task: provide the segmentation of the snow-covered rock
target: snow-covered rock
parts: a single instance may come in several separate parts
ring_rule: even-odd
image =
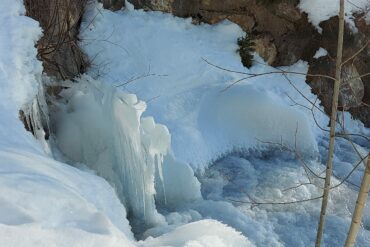
[[[337,16],[339,12],[339,6],[340,0],[325,0],[324,2],[319,0],[300,0],[298,7],[302,10],[300,11],[306,12],[311,23],[320,31],[322,30],[319,24],[323,21],[327,20],[334,16]],[[345,20],[350,26],[353,30],[357,30],[354,23],[354,14],[358,12],[363,12],[367,13],[366,20],[370,22],[370,16],[369,12],[366,12],[370,7],[370,4],[368,0],[353,0],[349,1],[344,1],[345,7]]]

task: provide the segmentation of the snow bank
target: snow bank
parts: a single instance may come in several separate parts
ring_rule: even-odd
[[[272,160],[260,147],[256,138],[266,141],[282,141],[289,146],[296,146],[302,153],[313,157],[326,151],[327,141],[310,116],[311,112],[297,105],[310,106],[283,76],[274,74],[250,80],[221,93],[232,82],[244,76],[220,70],[204,62],[203,57],[214,63],[236,70],[255,73],[277,70],[262,64],[257,64],[249,70],[244,69],[236,52],[236,38],[243,35],[242,30],[228,21],[215,26],[202,25],[193,27],[190,20],[178,19],[166,14],[130,10],[113,13],[100,9],[98,13],[91,10],[86,19],[98,14],[92,24],[83,28],[82,38],[87,52],[96,64],[79,82],[63,92],[65,101],[57,104],[61,110],[54,120],[60,147],[72,160],[85,162],[110,182],[113,188],[103,179],[90,172],[80,170],[54,160],[43,152],[40,144],[24,128],[18,118],[18,109],[35,97],[40,82],[41,64],[35,59],[36,51],[34,44],[40,34],[37,23],[23,16],[24,10],[20,1],[6,1],[0,12],[1,22],[7,24],[0,27],[0,44],[2,55],[0,59],[0,246],[238,246],[305,246],[313,241],[319,207],[316,203],[275,208],[271,206],[259,207],[227,202],[231,199],[247,200],[251,197],[260,200],[295,200],[315,196],[320,189],[307,185],[285,192],[286,188],[305,181],[305,174],[297,162],[283,156]],[[325,241],[336,247],[341,244],[348,228],[355,194],[346,184],[333,193]],[[204,201],[200,199],[200,185],[189,165],[203,169],[216,159],[230,152],[257,148],[262,158],[255,158],[251,150],[250,161],[240,157],[230,157],[214,163],[202,177]],[[343,176],[355,162],[349,147],[338,141],[335,172]],[[135,242],[127,218],[126,210],[117,197],[115,191],[128,208],[129,217],[141,220],[150,227],[142,236],[152,236],[141,242]],[[312,101],[316,100],[302,77],[288,75],[295,87]],[[368,246],[370,216],[366,214],[358,242],[359,246]],[[284,70],[307,72],[307,63],[299,62]],[[119,86],[147,101],[147,106],[134,95],[115,90],[114,85],[121,85],[128,81],[132,82]],[[349,121],[350,128],[369,134],[359,123]],[[317,122],[323,126],[329,121],[326,116],[317,114]],[[313,169],[319,172],[324,167],[316,160],[311,160]],[[363,169],[355,173],[354,182],[358,182]],[[147,116],[155,116],[156,121],[168,125],[170,133],[164,125],[156,124],[153,118]],[[102,83],[89,76],[100,77]],[[221,222],[203,219],[212,218]]]
[[[24,127],[18,116],[20,109],[31,104],[39,89],[42,71],[41,62],[36,59],[37,50],[34,45],[42,33],[36,21],[24,16],[25,11],[22,0],[2,0],[0,11],[0,80],[0,246],[132,246],[133,238],[126,216],[125,208],[121,205],[112,188],[102,179],[94,175],[80,171],[67,165],[55,161],[46,155],[40,143]]]
[[[236,247],[249,247],[256,246],[251,243],[243,236],[232,228],[229,227],[219,222],[212,220],[204,220],[196,222],[190,223],[183,226],[177,228],[173,231],[167,234],[165,234],[157,238],[149,238],[144,241],[146,242],[139,242],[139,246],[146,247],[166,246],[181,247],[197,247],[195,246],[204,247],[227,247],[231,246]]]
[[[37,22],[22,15],[25,11],[22,1],[5,0],[1,2],[3,6],[0,10],[0,39],[0,99],[0,148],[11,147],[22,148],[41,153],[41,149],[30,133],[27,133],[22,124],[18,118],[18,110],[26,104],[30,102],[37,93],[42,71],[42,65],[36,58],[37,51],[34,45],[41,35],[41,31]]]
[[[103,179],[93,174],[56,161],[44,153],[42,146],[24,127],[18,117],[18,110],[26,105],[31,105],[39,89],[42,70],[41,62],[37,61],[35,43],[42,34],[37,22],[23,16],[25,10],[21,1],[5,1],[0,11],[0,52],[0,173],[0,246],[136,246],[127,218],[126,211],[115,194],[115,190]],[[120,155],[133,163],[139,158],[153,159],[141,167],[152,171],[146,171],[147,176],[142,179],[131,175],[131,183],[136,185],[143,181],[147,182],[145,190],[152,196],[154,195],[154,179],[156,179],[158,202],[173,207],[200,198],[199,183],[194,177],[190,167],[172,158],[170,154],[164,157],[168,150],[170,140],[168,131],[164,126],[155,124],[152,118],[139,118],[145,107],[144,103],[137,101],[135,96],[107,90],[103,97],[98,88],[91,89],[95,85],[81,83],[80,92],[75,91],[74,105],[80,114],[85,128],[90,126],[98,129],[90,129],[90,133],[95,134],[96,147],[103,148],[102,142],[108,137],[118,141],[132,141],[131,145],[132,157],[129,150],[111,150],[118,154],[111,159],[116,159]],[[243,243],[247,240],[230,228],[217,223],[198,223],[227,234],[223,240],[226,244],[233,243]],[[104,120],[96,117],[116,117],[116,124],[108,127],[117,132],[122,139],[113,138],[112,132],[98,128],[108,125],[98,125]],[[156,212],[153,203],[137,204],[139,210],[143,207],[154,210],[145,212],[152,215]],[[106,102],[106,107],[112,106],[113,111],[101,115],[101,102]],[[65,136],[74,141],[84,133],[78,131]],[[83,155],[72,149],[77,144],[69,142],[72,146],[67,148],[71,156]],[[201,244],[208,240],[197,235],[193,237]],[[76,130],[76,125],[71,121],[69,130]],[[138,194],[129,194],[133,201],[141,191],[137,190]],[[145,146],[146,156],[139,152],[144,149],[141,145]],[[86,90],[94,91],[94,95],[86,94]],[[109,172],[109,166],[99,167]],[[181,172],[182,177],[178,179],[176,172]],[[151,196],[141,200],[154,200]],[[134,136],[142,142],[135,143]],[[214,242],[218,237],[209,236]],[[93,155],[85,150],[84,155]],[[92,139],[84,136],[86,142]],[[125,128],[117,128],[118,123]],[[97,115],[93,118],[88,114],[93,114]],[[66,121],[73,119],[71,115]],[[108,136],[100,135],[107,132]],[[101,161],[107,157],[101,156]]]
[[[168,14],[130,10],[114,12],[92,8],[86,15],[81,34],[82,46],[89,56],[94,58],[94,64],[88,73],[92,76],[125,90],[137,94],[139,98],[148,102],[147,111],[143,114],[156,117],[156,121],[167,126],[172,136],[171,147],[176,158],[197,168],[203,169],[213,161],[234,150],[254,148],[261,143],[256,138],[266,141],[283,141],[288,145],[294,146],[295,140],[302,153],[314,154],[317,150],[312,130],[305,115],[301,114],[299,107],[291,107],[292,103],[285,94],[287,90],[291,98],[298,98],[298,93],[288,84],[283,76],[275,75],[256,78],[243,83],[238,87],[222,92],[230,83],[240,79],[242,75],[221,70],[206,63],[203,58],[233,70],[248,72],[242,65],[237,50],[236,39],[244,34],[238,26],[227,21],[213,26],[203,24],[197,26],[191,24],[191,19],[179,19]],[[264,72],[274,69],[264,64],[254,66],[250,72]],[[313,98],[309,88],[301,76],[297,86]],[[304,73],[307,69],[307,64],[299,63],[294,69]],[[266,132],[265,129],[275,129],[274,133]],[[297,139],[293,136],[297,127],[298,131]],[[308,105],[301,97],[298,101]]]
[[[318,0],[300,0],[298,7],[304,12],[308,14],[309,21],[321,32],[322,30],[319,24],[323,21],[327,20],[334,16],[337,16],[339,12],[339,0],[324,0],[326,1]],[[370,4],[368,0],[352,0],[350,1],[344,1],[345,9],[345,20],[350,26],[353,30],[357,30],[354,23],[354,14],[358,12],[363,13],[364,11],[367,15],[365,17],[367,21],[370,21],[370,12],[367,11],[370,9]]]
[[[207,104],[204,109],[201,109],[199,117],[202,124],[201,129],[206,140],[216,138],[222,143],[226,143],[230,145],[230,150],[241,150],[261,144],[265,141],[269,142],[280,143],[282,142],[294,148],[294,141],[297,140],[296,148],[303,153],[310,153],[316,149],[314,137],[309,126],[309,121],[304,114],[294,109],[279,101],[275,100],[266,92],[262,92],[251,85],[237,85],[229,91],[213,97],[207,100]],[[210,121],[213,128],[219,130],[210,132],[206,126]]]
[[[46,157],[31,153],[16,151],[0,151],[1,164],[0,169],[1,176],[0,181],[0,240],[0,245],[5,246],[96,246],[102,245],[107,246],[133,246],[133,237],[126,219],[126,213],[124,208],[120,203],[113,190],[107,182],[95,175],[84,172]]]
[[[35,43],[41,36],[41,29],[36,21],[24,16],[25,11],[22,0],[5,0],[1,2],[3,6],[0,10],[0,20],[2,24],[0,27],[0,50],[1,54],[0,67],[0,95],[2,99],[0,103],[1,107],[13,107],[13,109],[18,109],[26,103],[33,99],[37,92],[43,65],[36,59],[37,51],[35,48]]]
[[[305,77],[297,74],[276,74],[282,70],[306,74],[308,67],[307,62],[300,61],[290,67],[274,68],[267,65],[256,55],[256,63],[248,70],[242,66],[237,51],[236,39],[244,34],[238,26],[229,22],[224,22],[214,26],[204,25],[192,25],[190,19],[180,19],[164,13],[138,11],[131,8],[115,13],[101,9],[98,4],[87,12],[81,33],[82,45],[87,53],[93,60],[93,65],[87,74],[122,90],[134,93],[147,102],[147,109],[142,115],[155,117],[156,121],[167,126],[171,135],[171,159],[176,158],[175,164],[163,170],[164,181],[167,198],[163,197],[162,183],[155,184],[156,198],[162,202],[167,200],[167,205],[157,204],[159,210],[165,217],[167,224],[156,226],[147,230],[142,236],[151,236],[141,245],[183,245],[193,243],[176,235],[177,229],[187,228],[188,224],[194,226],[193,221],[210,218],[215,219],[241,232],[255,246],[306,246],[314,242],[320,206],[319,201],[285,206],[268,205],[251,207],[250,203],[236,203],[235,200],[248,201],[252,198],[261,201],[294,201],[321,195],[320,187],[308,184],[297,186],[307,181],[307,175],[299,162],[292,155],[273,148],[267,148],[260,140],[268,142],[278,142],[297,149],[307,160],[308,165],[319,174],[323,172],[327,150],[327,133],[318,128],[316,124],[325,129],[328,124],[328,117],[320,111],[319,102],[305,81]],[[325,243],[335,246],[341,245],[347,233],[356,193],[354,189],[345,184],[332,193]],[[187,164],[204,171],[198,176],[202,184],[202,195],[206,199],[169,206],[171,201],[181,201],[181,195],[175,187],[183,188],[196,183],[188,183],[179,173],[192,173]],[[350,145],[337,141],[334,169],[335,176],[345,176],[358,160]],[[225,91],[226,87],[248,75],[225,71],[208,64],[204,59],[221,67],[246,73],[272,73],[241,82]],[[351,120],[349,115],[345,113],[346,127],[351,130],[368,136],[370,132],[361,123]],[[358,239],[359,246],[368,246],[368,214],[365,218],[365,226]],[[363,169],[359,168],[351,177],[350,182],[358,183]],[[185,232],[197,241],[194,245],[203,244],[193,232]],[[165,177],[179,178],[170,182]],[[317,106],[311,112],[312,102]],[[231,157],[217,160],[232,153]],[[317,186],[321,183],[313,179]],[[163,168],[167,162],[165,157]]]

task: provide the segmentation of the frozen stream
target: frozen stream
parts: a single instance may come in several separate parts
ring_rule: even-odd
[[[79,83],[68,86],[54,119],[58,148],[72,161],[85,164],[109,182],[126,208],[132,229],[138,239],[150,238],[141,244],[157,243],[153,237],[164,238],[170,234],[178,234],[176,228],[206,219],[214,219],[230,226],[247,238],[252,246],[306,246],[314,241],[320,206],[320,199],[301,203],[287,203],[321,196],[322,181],[303,168],[302,162],[291,152],[282,150],[276,145],[268,145],[264,142],[280,143],[298,153],[309,169],[320,176],[324,170],[327,148],[327,133],[316,126],[327,127],[328,119],[320,110],[319,102],[313,113],[293,102],[310,108],[311,104],[302,97],[301,93],[315,103],[316,99],[303,77],[288,75],[295,88],[283,76],[276,74],[244,81],[226,91],[223,90],[232,82],[240,79],[242,75],[220,70],[206,63],[204,59],[233,70],[245,71],[236,52],[236,39],[244,34],[236,24],[226,22],[213,26],[191,24],[191,19],[181,19],[162,13],[137,11],[130,8],[114,13],[93,5],[87,13],[83,24],[82,46],[94,62],[88,73],[79,79]],[[339,246],[344,242],[363,169],[360,165],[347,182],[332,191],[325,240],[328,246]],[[360,161],[353,147],[342,138],[337,140],[333,184],[337,184]],[[347,131],[370,137],[370,132],[346,113],[343,117]],[[370,240],[370,215],[367,210],[357,246],[367,246]],[[249,71],[255,73],[275,71],[256,56],[257,63]],[[355,145],[364,157],[370,145],[365,138],[356,138]],[[284,69],[303,73],[307,72],[307,63],[301,61]]]

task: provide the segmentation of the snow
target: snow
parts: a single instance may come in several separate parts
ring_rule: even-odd
[[[0,20],[3,25],[0,25],[0,51],[1,55],[0,60],[0,110],[1,114],[0,121],[0,148],[11,147],[23,148],[37,152],[41,151],[36,142],[30,133],[26,133],[22,124],[18,119],[18,111],[22,106],[30,101],[36,95],[38,88],[38,80],[41,76],[42,68],[41,64],[36,59],[37,50],[33,47],[41,34],[41,30],[36,22],[26,17],[22,16],[25,10],[22,1],[3,0],[2,4],[9,7],[0,9]]]
[[[126,210],[117,197],[116,192],[105,180],[88,170],[82,171],[67,164],[56,161],[43,150],[42,144],[26,131],[18,116],[19,109],[34,109],[35,98],[40,90],[42,67],[36,56],[35,44],[41,33],[38,23],[23,16],[25,11],[21,1],[6,1],[0,11],[0,18],[3,24],[0,28],[0,46],[2,55],[0,59],[0,161],[0,246],[136,246],[126,215]],[[193,172],[190,168],[167,155],[162,171],[164,188],[167,190],[161,194],[169,205],[175,205],[200,198],[199,182],[193,177]],[[141,119],[140,135],[147,151],[153,156],[167,152],[169,141],[169,134],[164,126],[156,125],[151,118]],[[113,97],[115,90],[107,90],[107,96],[115,98],[107,103],[123,104],[122,99],[131,104],[123,109],[134,115],[130,120],[135,124],[146,105],[136,100],[135,96],[116,92],[120,97]],[[223,240],[226,245],[237,242],[243,244],[246,240],[232,229],[219,223],[202,223],[226,234]],[[184,196],[180,198],[179,191],[165,186],[173,186],[184,189]],[[184,174],[183,179],[176,179],[174,169]],[[126,123],[126,127],[138,128],[139,126]],[[198,235],[199,243],[205,240]],[[89,107],[82,103],[78,107]],[[154,193],[154,188],[150,188],[150,193]],[[117,106],[118,112],[123,107]],[[156,157],[159,164],[161,157]],[[95,103],[92,99],[88,103]]]
[[[0,9],[0,20],[2,24],[0,28],[0,49],[1,53],[0,74],[1,88],[0,93],[2,100],[0,103],[2,107],[12,105],[19,108],[32,99],[37,92],[38,88],[38,81],[41,75],[42,69],[41,63],[37,62],[36,57],[37,52],[34,47],[35,43],[41,36],[41,30],[37,22],[29,18],[22,16],[25,11],[22,1],[18,0],[14,1],[10,0],[4,0],[2,4],[9,7]],[[18,85],[19,81],[23,82]]]
[[[34,107],[37,98],[42,103],[40,96],[42,67],[36,56],[35,43],[42,33],[36,22],[24,16],[24,8],[21,1],[4,0],[4,7],[0,11],[0,20],[7,25],[0,25],[0,193],[0,246],[309,246],[314,240],[320,205],[318,201],[287,205],[253,205],[257,202],[286,202],[310,198],[320,195],[320,181],[311,176],[312,183],[288,189],[309,180],[302,166],[293,154],[280,149],[278,145],[285,145],[298,151],[313,171],[319,174],[324,170],[328,140],[326,132],[317,128],[316,123],[327,129],[328,120],[302,76],[289,74],[285,75],[275,74],[280,69],[302,73],[307,72],[307,62],[300,61],[289,67],[275,69],[267,65],[255,54],[256,64],[249,70],[244,68],[236,51],[236,39],[244,34],[238,26],[229,22],[224,22],[214,26],[205,25],[193,26],[190,19],[180,19],[167,14],[134,10],[130,4],[127,10],[114,13],[93,5],[87,14],[81,34],[82,45],[94,64],[88,73],[74,80],[80,83],[64,82],[63,98],[54,102],[52,125],[56,132],[56,142],[62,153],[49,153],[48,144],[36,140],[24,127],[18,117],[19,109],[35,111],[35,123],[39,121],[40,109]],[[360,165],[347,182],[332,191],[324,242],[328,246],[341,246],[348,229],[356,197],[356,189],[364,169]],[[352,146],[339,138],[336,147],[333,184],[338,184],[358,161]],[[206,63],[204,59],[221,66],[247,73],[274,73],[241,82],[225,91],[230,84],[247,75],[224,71]],[[370,212],[368,205],[358,239],[358,246],[368,246],[370,239]],[[370,136],[370,130],[344,113],[346,130]],[[361,138],[353,138],[361,154],[366,155],[370,145]],[[316,117],[315,123],[311,111],[301,106],[312,107],[297,90],[319,106],[312,111]],[[264,141],[278,143],[268,146]]]
[[[0,170],[1,174],[0,219],[1,225],[0,241],[5,241],[0,245],[7,246],[72,246],[85,246],[93,243],[97,246],[104,243],[105,246],[116,246],[122,244],[130,247],[133,239],[127,219],[125,209],[120,202],[107,182],[95,175],[80,171],[70,166],[54,161],[48,157],[16,150],[10,151],[0,151],[2,163]]]
[[[173,231],[167,234],[165,234],[157,238],[149,238],[144,242],[139,242],[139,246],[146,247],[164,246],[183,247],[226,247],[230,246],[241,247],[250,247],[255,246],[246,239],[246,238],[232,228],[229,227],[217,221],[213,220],[202,220],[200,221],[194,222],[177,228]]]
[[[240,62],[235,40],[244,34],[237,25],[227,22],[214,26],[206,25],[193,26],[190,19],[175,18],[170,15],[157,12],[129,11],[114,12],[92,9],[86,16],[82,29],[86,31],[81,34],[82,46],[89,56],[94,58],[93,65],[89,73],[90,75],[115,86],[124,84],[132,78],[141,78],[119,87],[135,94],[141,99],[148,101],[148,107],[145,116],[155,116],[156,121],[167,126],[172,136],[171,148],[176,158],[181,161],[190,164],[196,169],[203,169],[212,162],[225,155],[236,150],[252,148],[258,144],[257,138],[266,141],[283,141],[293,147],[296,138],[298,148],[305,153],[317,150],[312,131],[307,124],[307,117],[285,103],[288,99],[283,101],[279,95],[272,95],[269,90],[259,89],[259,84],[272,80],[276,87],[281,83],[283,88],[291,88],[282,76],[267,76],[262,79],[258,78],[246,82],[241,86],[222,92],[230,83],[241,78],[241,74],[232,74],[218,69],[206,63],[203,58],[215,64],[225,64],[229,68],[247,72]],[[272,68],[257,64],[251,72],[265,71]],[[298,84],[306,91],[310,91],[302,76]],[[297,65],[298,72],[307,72],[307,65]],[[298,128],[297,139],[291,130]],[[264,130],[272,128],[276,129],[275,134]],[[90,26],[90,18],[96,18]],[[280,113],[287,119],[279,118]],[[293,95],[298,94],[290,89]],[[155,34],[148,30],[156,30]],[[252,105],[260,108],[247,107]],[[105,41],[109,36],[109,42]]]
[[[166,125],[172,138],[169,152],[178,165],[168,176],[179,178],[177,168],[191,166],[201,183],[203,200],[191,200],[173,205],[157,203],[157,210],[165,217],[166,223],[146,230],[142,235],[146,240],[142,244],[153,242],[157,245],[177,245],[166,238],[175,234],[178,230],[202,219],[213,219],[228,225],[240,232],[255,246],[306,246],[314,242],[320,205],[317,200],[301,204],[283,205],[251,205],[251,199],[264,202],[288,202],[317,197],[321,194],[322,181],[311,174],[312,184],[297,185],[308,182],[308,178],[301,164],[293,154],[279,149],[280,144],[296,150],[305,160],[312,171],[321,174],[325,167],[328,142],[327,133],[316,126],[327,129],[328,117],[323,114],[316,96],[311,93],[311,89],[305,82],[304,76],[293,74],[282,75],[277,73],[282,70],[305,74],[308,68],[307,62],[301,61],[289,67],[273,68],[263,63],[262,59],[255,55],[256,64],[249,70],[244,68],[237,53],[236,39],[244,34],[238,26],[227,21],[213,26],[203,24],[191,25],[191,19],[182,19],[158,12],[146,12],[130,8],[115,13],[101,9],[99,5],[88,10],[82,25],[81,44],[85,51],[93,60],[93,65],[88,72],[90,76],[111,86],[136,95],[148,103],[143,116],[154,116],[155,122]],[[356,188],[346,183],[333,191],[329,211],[325,241],[330,246],[342,245],[348,229],[356,196]],[[333,184],[338,184],[359,160],[349,144],[339,138],[336,147]],[[346,113],[340,118],[345,120],[346,130],[369,136],[370,132]],[[209,64],[205,60],[225,68],[246,73],[272,73],[240,82],[231,88],[227,86],[248,75],[225,71]],[[370,238],[367,225],[369,217],[367,212],[358,240],[358,246],[367,246]],[[350,178],[350,183],[359,184],[364,167],[360,167]],[[369,144],[359,138],[354,138],[364,155],[369,149]],[[172,189],[172,194],[176,195],[176,186],[164,186]],[[161,186],[154,186],[160,198]],[[306,100],[314,102],[316,107],[311,110],[312,104]],[[270,146],[263,142],[276,143]],[[167,180],[164,170],[164,184]]]
[[[299,184],[308,182],[307,176],[300,165],[292,157],[290,153],[282,153],[276,150],[271,150],[267,152],[255,153],[246,157],[234,155],[225,158],[215,163],[201,180],[203,194],[206,199],[216,201],[213,206],[208,200],[194,205],[192,209],[196,210],[204,216],[220,220],[240,231],[258,246],[306,246],[314,242],[316,236],[317,222],[321,206],[318,200],[306,203],[284,205],[266,205],[254,206],[250,203],[235,203],[235,207],[231,205],[232,200],[247,202],[288,202],[317,197],[321,193],[318,187],[313,185],[306,185],[291,189]],[[339,187],[332,191],[331,198],[325,233],[325,242],[330,246],[342,246],[350,223],[356,197],[352,190],[345,187]],[[362,231],[357,240],[359,246],[367,246],[370,238],[370,231]],[[318,162],[312,161],[309,164],[312,169],[322,171],[323,169]],[[364,220],[364,225],[368,225],[368,220]],[[334,179],[333,184],[337,184],[338,180]],[[368,205],[366,210],[370,209]]]
[[[311,23],[321,32],[322,30],[319,24],[323,21],[327,20],[334,16],[337,16],[339,12],[339,0],[325,0],[325,2],[318,0],[300,0],[299,6],[300,10],[308,14],[308,17]],[[359,12],[362,13],[364,12],[366,14],[365,19],[370,21],[370,13],[369,11],[370,5],[368,0],[352,0],[350,1],[344,1],[345,15],[345,20],[354,31],[358,30],[356,29],[354,21],[354,14]]]
[[[56,128],[57,143],[61,151],[74,162],[84,163],[112,184],[121,200],[137,223],[133,226],[143,228],[142,224],[152,226],[165,223],[164,217],[156,211],[154,196],[164,204],[174,205],[178,203],[185,203],[200,198],[200,186],[193,173],[186,165],[179,164],[167,154],[170,146],[170,135],[166,127],[155,123],[152,117],[140,118],[146,107],[144,102],[138,100],[135,95],[124,93],[91,78],[85,74],[75,83],[70,82],[70,88],[61,93],[63,100],[59,105],[58,113],[53,121]],[[175,175],[181,172],[181,178],[177,179]],[[176,167],[176,172],[172,171]]]
[[[41,34],[41,30],[37,22],[24,16],[25,10],[22,1],[3,0],[0,10],[0,68],[0,185],[0,246],[133,246],[133,237],[128,222],[125,218],[126,211],[107,182],[95,175],[81,171],[68,165],[56,161],[45,153],[42,146],[24,127],[18,116],[20,109],[34,108],[32,105],[40,87],[42,68],[41,62],[36,59],[37,52],[35,45]]]
[[[327,55],[328,54],[327,50],[323,49],[325,48],[320,47],[319,50],[317,50],[314,56],[314,58],[318,59],[319,58]]]

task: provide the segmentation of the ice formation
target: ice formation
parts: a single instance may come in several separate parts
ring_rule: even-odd
[[[190,194],[184,195],[185,200],[191,201],[200,197],[199,185],[191,169],[179,165],[177,171],[184,170],[182,179],[177,179],[171,171],[176,162],[168,153],[170,146],[170,135],[166,127],[155,123],[152,117],[140,117],[147,107],[143,101],[139,101],[135,95],[124,93],[91,78],[86,75],[79,79],[77,84],[71,84],[71,88],[61,92],[67,104],[60,104],[61,109],[54,120],[59,149],[72,161],[84,163],[110,182],[125,205],[135,227],[144,223],[147,227],[165,223],[163,216],[158,213],[155,206],[155,195],[158,202],[164,204],[176,204],[176,194],[190,190]],[[182,187],[180,180],[184,180]],[[171,191],[176,187],[176,192]]]
[[[256,56],[257,62],[249,71],[243,68],[236,52],[236,38],[243,35],[240,28],[227,21],[214,26],[205,25],[193,26],[190,19],[180,19],[164,13],[138,11],[131,8],[115,13],[102,9],[98,4],[87,14],[81,38],[85,50],[90,57],[97,57],[88,74],[76,79],[77,83],[65,83],[61,99],[54,102],[51,128],[56,134],[56,140],[65,157],[54,156],[67,161],[82,170],[54,160],[43,148],[42,144],[26,131],[18,118],[18,110],[22,109],[31,113],[34,126],[39,126],[38,136],[44,136],[42,125],[44,98],[35,99],[40,87],[42,69],[41,62],[36,59],[35,43],[42,33],[36,22],[22,15],[25,11],[21,1],[4,0],[0,13],[0,48],[0,246],[203,246],[307,246],[313,242],[320,205],[315,201],[304,204],[284,206],[254,206],[234,201],[291,201],[308,198],[320,194],[320,188],[312,185],[303,185],[293,189],[286,190],[308,180],[299,162],[290,154],[275,148],[261,146],[257,138],[265,141],[280,142],[295,147],[307,157],[308,166],[320,173],[324,168],[327,140],[326,133],[317,128],[311,116],[312,112],[295,104],[310,106],[283,76],[275,74],[243,82],[225,91],[229,84],[241,78],[240,74],[230,74],[206,63],[203,57],[218,65],[241,71],[257,73],[277,70],[266,65]],[[332,191],[324,243],[331,246],[341,246],[348,228],[356,194],[355,185],[359,183],[363,171],[362,166],[350,176],[349,182],[355,186],[346,183]],[[338,140],[336,147],[333,183],[337,184],[351,170],[358,160],[350,145],[343,140]],[[358,246],[368,246],[370,235],[370,216],[367,209],[358,239]],[[294,86],[312,101],[316,99],[302,77],[288,75]],[[344,114],[347,130],[370,137],[370,131]],[[308,65],[302,61],[283,69],[305,73]],[[366,154],[370,148],[368,143],[354,138],[362,154]],[[127,216],[133,226],[142,230],[142,241],[135,240]],[[317,122],[325,128],[329,118],[315,111]],[[202,184],[202,198],[200,192],[200,184],[194,176],[194,170],[200,170],[198,177]],[[118,87],[128,80],[142,76],[140,80]],[[102,70],[106,61],[114,65]]]
[[[141,99],[147,101],[147,109],[143,116],[155,116],[156,121],[166,125],[171,133],[171,149],[179,167],[189,164],[198,174],[202,184],[204,200],[169,207],[157,205],[169,224],[148,229],[143,235],[155,237],[175,231],[177,226],[204,218],[216,219],[231,226],[242,233],[256,246],[305,246],[314,241],[319,204],[315,201],[303,205],[254,207],[249,204],[231,203],[231,200],[249,201],[249,194],[258,201],[292,201],[317,196],[320,192],[317,186],[307,185],[285,192],[285,189],[307,181],[307,177],[299,161],[274,146],[264,146],[262,141],[284,144],[298,151],[306,160],[311,168],[319,174],[324,169],[327,141],[326,132],[317,127],[316,123],[325,129],[329,120],[320,110],[319,103],[306,82],[304,76],[271,74],[242,81],[226,90],[229,85],[246,76],[218,69],[205,61],[232,70],[248,73],[276,72],[281,69],[306,74],[308,67],[306,62],[300,61],[290,67],[274,68],[267,65],[256,55],[256,63],[249,71],[243,67],[237,54],[236,39],[244,34],[238,26],[226,21],[213,26],[207,25],[193,25],[190,19],[182,19],[158,12],[146,12],[129,8],[115,13],[101,9],[97,4],[86,13],[81,43],[86,53],[93,57],[96,67],[92,66],[88,74],[113,87],[136,94]],[[332,214],[328,220],[326,243],[336,245],[340,244],[345,236],[354,202],[344,198],[353,198],[354,190],[346,185],[333,192],[333,201],[337,206],[331,205]],[[335,175],[343,178],[358,160],[350,146],[338,140],[335,159]],[[345,113],[346,129],[366,136],[370,133],[361,123],[351,120],[349,115]],[[363,230],[358,240],[360,246],[365,246],[370,231]],[[350,181],[358,184],[363,168],[352,173]],[[236,165],[230,164],[228,156],[235,157]],[[310,112],[312,105],[307,101],[316,102],[317,108]],[[179,178],[177,168],[173,168],[173,176]],[[304,238],[293,237],[303,233],[308,235]],[[176,196],[176,186],[167,186],[173,190]],[[156,190],[159,195],[162,189],[158,186]]]

